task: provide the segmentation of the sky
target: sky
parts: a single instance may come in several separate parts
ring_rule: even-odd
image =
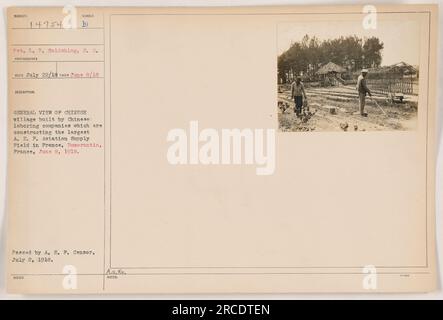
[[[377,21],[377,29],[365,30],[362,26],[361,20],[355,20],[353,21],[319,21],[287,22],[278,24],[278,54],[280,54],[289,48],[291,43],[299,41],[307,34],[311,37],[314,35],[321,40],[333,39],[342,36],[346,36],[355,35],[362,38],[374,36],[378,37],[384,44],[384,48],[382,51],[382,65],[390,65],[398,62],[403,61],[412,65],[419,65],[420,39],[420,24],[416,21],[412,20],[394,21]]]

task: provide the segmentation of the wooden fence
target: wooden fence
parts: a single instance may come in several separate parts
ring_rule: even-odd
[[[380,91],[387,94],[390,93],[414,94],[414,86],[413,79],[409,78],[404,78],[402,79],[367,79],[367,85],[371,90]]]

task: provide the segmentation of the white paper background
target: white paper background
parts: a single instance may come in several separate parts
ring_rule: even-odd
[[[12,295],[6,294],[5,285],[5,264],[6,254],[5,250],[6,244],[5,206],[6,192],[5,186],[7,161],[6,157],[7,95],[7,64],[5,8],[9,6],[62,6],[66,5],[85,6],[241,6],[264,5],[308,5],[321,4],[325,5],[344,4],[359,4],[363,5],[370,4],[375,5],[379,4],[440,3],[438,39],[439,43],[438,52],[438,84],[443,83],[441,63],[442,59],[443,29],[443,6],[440,0],[422,0],[408,1],[390,0],[386,1],[380,0],[365,1],[355,0],[344,0],[340,1],[328,0],[313,0],[309,1],[297,0],[280,1],[264,0],[239,0],[235,1],[207,0],[185,0],[181,1],[175,0],[128,0],[124,1],[112,0],[103,1],[83,0],[72,1],[42,0],[0,0],[0,7],[2,11],[0,18],[0,299],[49,299],[53,298],[68,299],[79,299],[83,298],[96,299],[104,298],[109,299],[125,298],[130,299],[347,299],[443,299],[442,264],[443,252],[441,248],[443,244],[443,225],[442,220],[443,216],[441,203],[443,194],[443,175],[441,163],[441,149],[442,145],[441,132],[442,125],[441,112],[443,93],[439,90],[437,99],[438,107],[438,130],[439,134],[438,141],[437,178],[436,196],[437,202],[436,212],[437,240],[437,257],[439,273],[438,277],[439,285],[437,291],[429,294],[278,294],[242,295],[174,295],[165,296],[147,295],[100,295],[88,296],[84,295],[62,296],[34,296]],[[441,88],[441,84],[436,87]]]

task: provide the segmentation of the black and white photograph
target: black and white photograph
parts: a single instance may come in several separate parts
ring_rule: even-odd
[[[375,29],[365,29],[360,19],[355,21],[335,21],[295,22],[281,23],[278,27],[278,114],[279,130],[283,132],[330,131],[370,131],[393,130],[415,130],[417,121],[420,53],[420,29],[418,24],[412,20],[394,21],[380,21]]]

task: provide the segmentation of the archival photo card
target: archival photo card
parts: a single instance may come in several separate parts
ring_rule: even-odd
[[[6,277],[10,293],[200,293],[385,292],[428,292],[436,289],[435,198],[437,58],[437,5],[354,5],[350,6],[287,6],[186,8],[98,7],[13,7],[8,9],[8,253]]]

